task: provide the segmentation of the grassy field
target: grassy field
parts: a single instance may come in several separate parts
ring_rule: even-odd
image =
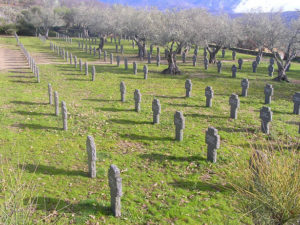
[[[273,82],[267,71],[269,59],[265,57],[259,66],[256,74],[252,73],[251,65],[254,56],[238,54],[234,63],[231,59],[231,52],[227,51],[221,75],[217,73],[216,65],[210,65],[206,72],[203,65],[203,49],[199,51],[197,67],[191,66],[192,51],[188,57],[188,62],[183,64],[178,56],[179,67],[182,71],[182,75],[172,76],[159,73],[166,68],[165,61],[158,68],[154,59],[149,66],[148,80],[144,80],[142,68],[146,61],[142,62],[135,58],[138,49],[132,49],[131,42],[123,41],[125,55],[129,57],[129,70],[124,70],[123,59],[120,67],[107,63],[79,50],[77,40],[73,38],[73,45],[60,40],[51,40],[65,47],[84,62],[89,61],[89,76],[85,76],[84,72],[65,62],[49,49],[49,40],[45,44],[37,38],[20,37],[20,40],[37,61],[40,71],[41,83],[37,83],[29,69],[0,71],[1,102],[0,152],[2,160],[2,170],[7,173],[18,169],[23,170],[22,181],[34,184],[33,195],[38,204],[34,218],[36,223],[57,224],[75,223],[80,224],[159,224],[251,224],[251,218],[236,209],[237,204],[234,192],[220,175],[237,156],[246,161],[254,146],[259,149],[280,143],[287,149],[297,148],[299,141],[298,126],[299,116],[292,114],[293,108],[292,96],[296,91],[300,91],[300,64],[293,63],[288,73],[291,83],[283,83]],[[114,218],[110,211],[110,198],[107,173],[110,164],[116,164],[120,170],[123,181],[122,218]],[[273,112],[270,135],[263,134],[260,130],[259,110],[264,104],[264,87],[268,82],[274,86],[274,95],[270,106]],[[60,100],[66,102],[69,115],[69,131],[63,131],[61,116],[55,117],[54,106],[48,104],[47,85],[51,83],[54,91],[58,91]],[[208,163],[206,157],[205,132],[209,126],[217,127],[221,139],[221,143],[216,164]],[[87,178],[87,156],[85,144],[87,135],[93,135],[97,150],[97,179]],[[240,107],[237,120],[230,119],[229,97],[232,93],[241,94],[241,78],[248,78],[250,82],[248,97],[240,97]],[[183,111],[186,121],[183,142],[174,141],[175,129],[173,121],[175,111]],[[158,98],[163,106],[159,125],[152,125],[152,102],[153,98]],[[212,108],[206,108],[204,92],[206,86],[212,86],[215,93]],[[135,89],[140,89],[142,96],[141,113],[134,112],[133,94]],[[237,78],[231,78],[231,67],[241,56],[245,61],[242,71],[238,71]],[[127,87],[127,98],[125,104],[120,102],[119,84],[123,80]],[[7,48],[18,48],[15,39],[2,37],[0,43]],[[186,79],[191,79],[193,84],[192,97],[186,99],[184,85]],[[106,43],[104,49],[117,55],[114,44]],[[133,59],[138,62],[138,75],[133,75],[132,64]],[[91,67],[96,64],[96,80],[91,82]],[[0,202],[5,193],[0,191]],[[163,47],[160,54],[163,60]]]

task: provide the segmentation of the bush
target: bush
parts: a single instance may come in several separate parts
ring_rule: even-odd
[[[271,149],[261,151],[258,155],[255,149],[250,158],[251,167],[248,160],[234,160],[234,167],[232,167],[225,173],[227,174],[226,178],[236,192],[239,203],[238,202],[238,207],[247,214],[251,215],[255,224],[272,224],[277,225],[293,223],[300,219],[300,166],[299,153],[297,152],[298,144],[296,145],[292,145],[292,149],[288,150],[281,147],[281,145]]]
[[[0,26],[0,34],[5,35],[13,35],[17,30],[15,25],[13,24],[4,24]]]

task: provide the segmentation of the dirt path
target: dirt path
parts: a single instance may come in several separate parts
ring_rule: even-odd
[[[29,67],[26,61],[26,59],[20,49],[12,49],[5,45],[0,44],[0,71],[9,70],[17,70],[28,69]]]

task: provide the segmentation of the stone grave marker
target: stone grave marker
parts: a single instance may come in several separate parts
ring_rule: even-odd
[[[232,71],[232,78],[236,78],[237,68],[234,64],[231,69]]]
[[[64,131],[68,130],[67,119],[67,109],[66,104],[63,100],[61,103],[62,111],[63,126],[63,130],[66,130]]]
[[[242,95],[243,97],[247,97],[249,85],[249,83],[248,79],[243,79],[241,82],[242,91]]]
[[[218,131],[217,129],[213,127],[209,127],[207,131],[206,132],[205,138],[205,142],[207,145],[207,159],[209,162],[216,163],[217,159],[217,149],[221,148],[220,147],[220,136],[218,135]]]
[[[293,96],[293,100],[294,104],[293,114],[299,115],[300,113],[300,92],[296,92]]]
[[[260,111],[261,127],[262,132],[268,134],[270,133],[270,129],[269,127],[270,123],[272,120],[272,114],[273,114],[270,108],[265,106],[263,106]]]
[[[88,173],[90,178],[96,178],[96,146],[93,137],[89,135],[88,137],[87,135],[86,146],[88,158],[88,168],[89,172]]]
[[[144,75],[144,79],[147,79],[148,77],[148,66],[146,65],[144,65],[143,69]]]
[[[128,70],[128,60],[126,56],[124,59],[124,62],[125,70]]]
[[[222,49],[222,58],[225,58],[225,53],[226,53],[225,49]]]
[[[273,96],[274,90],[271,84],[266,84],[265,89],[264,87],[265,100],[265,104],[271,104],[271,97]]]
[[[137,73],[137,64],[134,60],[133,65],[133,70],[135,76]]]
[[[232,60],[236,60],[236,51],[232,51]]]
[[[237,119],[237,111],[240,105],[240,101],[239,100],[238,95],[234,94],[232,94],[229,99],[229,104],[231,108],[230,109],[230,118],[235,119]]]
[[[113,53],[110,53],[110,64],[113,64]]]
[[[134,93],[135,109],[136,112],[140,112],[141,110],[141,104],[140,106],[141,102],[141,98],[142,96],[139,89],[136,89]]]
[[[196,66],[197,56],[195,53],[193,56],[193,66],[195,67]]]
[[[92,81],[95,81],[96,70],[94,64],[92,67]]]
[[[120,56],[117,56],[116,59],[117,63],[117,67],[120,67],[120,59],[121,61]]]
[[[159,99],[154,99],[152,102],[153,119],[153,124],[159,124],[161,111],[161,107]]]
[[[238,69],[241,70],[242,69],[243,61],[242,57],[241,59],[240,57],[238,60],[238,66],[239,64]]]
[[[121,217],[121,198],[123,194],[122,191],[122,179],[120,176],[120,170],[114,165],[110,165],[110,168],[108,172],[108,177],[110,190],[111,200],[111,209],[115,217]]]
[[[54,92],[54,96],[55,110],[55,115],[58,116],[59,114],[59,96],[57,91]]]
[[[217,62],[217,67],[218,73],[221,73],[222,67],[222,62],[220,61]]]
[[[50,83],[48,85],[48,89],[49,103],[51,106],[53,104],[53,100],[52,87]]]
[[[85,62],[85,74],[87,77],[88,73],[88,64],[89,63]]]
[[[205,89],[206,103],[206,107],[212,107],[212,99],[214,96],[214,92],[211,86],[207,86]]]
[[[186,97],[190,97],[191,95],[192,87],[192,83],[190,79],[187,79],[185,83],[186,95]]]
[[[257,65],[258,65],[256,61],[253,61],[252,64],[253,73],[256,73],[257,71]]]
[[[126,86],[124,82],[122,81],[120,84],[120,88],[121,98],[121,102],[125,102],[126,96]]]
[[[183,139],[183,131],[185,127],[185,119],[182,112],[180,111],[176,111],[174,115],[174,124],[176,128],[175,131],[175,140],[180,141],[184,140]]]
[[[268,74],[271,78],[273,76],[274,70],[274,64],[270,64],[268,67]]]

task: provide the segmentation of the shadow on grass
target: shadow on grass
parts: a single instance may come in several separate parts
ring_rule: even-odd
[[[35,102],[21,101],[10,101],[10,103],[14,104],[29,105],[47,105],[47,103],[41,103]]]
[[[44,126],[43,126],[39,124],[25,124],[21,123],[19,124],[15,124],[11,126],[13,127],[20,128],[24,128],[22,129],[26,128],[38,130],[63,130],[63,128],[52,127]]]
[[[19,75],[21,76],[15,75],[13,76],[8,76],[6,77],[15,78],[34,78],[34,76],[27,76]]]
[[[80,79],[76,78],[69,78],[65,80],[74,81],[92,81],[89,79],[82,79],[78,78]]]
[[[177,99],[185,99],[185,97],[179,96],[159,96],[155,95],[155,97],[160,98],[164,98]]]
[[[174,141],[174,139],[170,137],[163,137],[147,136],[141,135],[131,134],[127,134],[125,135],[121,134],[120,136],[123,138],[128,138],[132,140],[143,140],[156,141],[154,140],[163,141]]]
[[[10,82],[15,83],[37,83],[37,81],[30,81],[16,80],[10,80]]]
[[[104,99],[81,99],[85,101],[98,102],[122,102],[120,100],[116,100]]]
[[[88,174],[83,171],[72,170],[68,170],[56,168],[52,166],[41,165],[27,164],[23,164],[25,165],[20,165],[20,168],[25,170],[30,173],[40,174],[51,175],[60,175],[75,176],[79,176],[88,177]]]
[[[44,116],[55,116],[55,115],[54,113],[50,114],[52,113],[39,113],[35,112],[21,111],[14,111],[13,113],[19,114],[22,115],[29,115]]]
[[[278,114],[282,114],[293,115],[293,113],[291,112],[285,112],[274,110],[272,110],[273,113]],[[292,112],[292,109],[291,110]]]
[[[87,215],[87,216],[96,214],[100,212],[104,215],[108,215],[106,216],[112,215],[111,208],[106,206],[100,205],[96,200],[92,199],[83,200],[77,203],[72,203],[68,201],[61,200],[56,198],[46,197],[44,197],[40,196],[32,199],[27,198],[23,201],[25,205],[29,205],[32,200],[36,203],[37,210],[41,210],[49,212],[57,211],[59,213],[71,213]]]
[[[287,121],[286,124],[295,125],[299,125],[300,123],[300,122],[294,121]]]
[[[190,105],[185,103],[183,104],[168,103],[167,104],[169,105],[179,107],[188,107],[203,108],[207,108],[205,106],[197,105]]]
[[[198,155],[192,156],[186,156],[182,157],[178,156],[165,155],[156,153],[152,153],[150,154],[146,154],[139,156],[144,159],[149,159],[153,161],[155,160],[158,161],[162,161],[160,162],[167,160],[178,161],[182,162],[181,161],[193,162],[194,161],[206,161],[206,159],[205,158]]]
[[[98,109],[102,111],[113,112],[134,112],[134,109],[124,109],[110,108],[96,108],[98,111]]]
[[[141,124],[153,124],[152,122],[146,121],[135,121],[131,120],[117,119],[112,119],[107,121],[109,121],[109,122],[121,124],[130,124],[134,125]]]
[[[183,180],[179,180],[172,183],[167,183],[177,188],[187,189],[191,191],[207,191],[222,192],[226,192],[233,188],[229,187],[231,186],[224,186],[216,184],[212,184],[205,182],[198,181],[198,182],[187,181]]]
[[[234,128],[220,127],[216,127],[216,129],[218,129],[220,131],[224,131],[229,133],[238,132],[252,133],[256,133],[254,132],[259,130],[258,129],[252,128]]]
[[[194,113],[195,114],[184,114],[184,116],[189,117],[202,117],[206,118],[204,117],[209,118],[222,118],[227,119],[231,117],[227,116],[223,116],[209,115],[198,114]]]

